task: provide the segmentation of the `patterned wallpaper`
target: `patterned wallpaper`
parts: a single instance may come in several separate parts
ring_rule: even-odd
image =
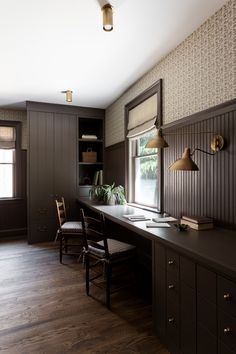
[[[231,99],[236,98],[236,0],[231,0],[218,11],[184,41],[158,63],[151,70],[132,86],[106,110],[106,147],[124,140],[124,106],[130,101],[150,86],[159,79],[163,78],[163,123],[165,124],[211,107]]]
[[[0,109],[0,120],[4,120],[21,121],[22,123],[22,149],[27,149],[27,115],[26,111],[14,110]]]

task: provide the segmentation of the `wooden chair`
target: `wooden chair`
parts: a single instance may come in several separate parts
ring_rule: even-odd
[[[81,222],[77,221],[67,221],[65,201],[63,197],[55,200],[56,206],[59,225],[55,241],[59,238],[60,242],[60,247],[59,258],[61,264],[63,255],[72,255],[81,257],[82,253],[83,245],[83,237],[82,226]]]
[[[118,288],[112,289],[111,285],[113,285],[113,268],[131,262],[132,267],[135,267],[135,253],[136,246],[122,242],[108,237],[106,231],[104,214],[100,212],[100,219],[98,220],[84,215],[83,209],[80,210],[84,241],[84,247],[86,271],[86,292],[89,296],[90,285],[91,283],[101,288],[106,288],[106,305],[109,310],[110,308],[110,296],[112,291],[117,291],[126,284],[122,284],[122,272],[120,275],[121,284]]]

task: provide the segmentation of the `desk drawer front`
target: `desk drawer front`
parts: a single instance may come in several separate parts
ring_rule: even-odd
[[[216,321],[217,314],[216,305],[210,302],[198,294],[197,297],[197,318],[198,322],[202,325],[209,331],[216,336],[217,332],[217,319]]]
[[[216,274],[213,272],[203,267],[198,265],[197,268],[197,290],[201,295],[203,297],[214,303],[216,303]]]
[[[230,348],[235,351],[236,351],[236,319],[231,317],[222,311],[220,310],[218,316],[219,314],[219,339],[224,343]]]
[[[167,271],[174,273],[178,276],[179,272],[179,255],[176,253],[170,250],[167,250],[167,257],[166,261],[167,267]]]
[[[236,317],[236,283],[235,283],[224,278],[225,277],[218,276],[218,303],[219,307],[232,316]]]
[[[180,280],[189,286],[194,289],[196,288],[196,264],[193,262],[183,257],[180,257],[180,274],[181,278]]]

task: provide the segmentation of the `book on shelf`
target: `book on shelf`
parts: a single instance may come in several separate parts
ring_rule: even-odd
[[[205,223],[201,222],[202,223],[192,222],[190,221],[182,218],[180,221],[180,224],[184,224],[189,226],[191,228],[195,230],[208,230],[213,228],[214,226],[213,221],[209,222],[209,221]]]
[[[213,223],[213,219],[208,217],[202,216],[184,216],[183,214],[182,219],[196,224],[200,224]]]
[[[97,185],[98,184],[99,176],[99,171],[95,171],[93,181],[93,185]]]
[[[103,185],[103,170],[99,170],[98,184],[101,185]]]
[[[96,135],[86,134],[82,134],[82,139],[84,139],[97,140],[97,136]]]

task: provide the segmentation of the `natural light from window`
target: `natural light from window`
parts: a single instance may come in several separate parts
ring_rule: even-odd
[[[157,205],[157,153],[157,149],[145,148],[146,143],[157,133],[152,131],[147,133],[136,139],[136,145],[137,153],[135,157],[135,184],[134,201],[135,203],[152,207],[156,207]]]
[[[14,150],[12,149],[0,149],[0,198],[9,198],[13,197],[13,176],[14,156]]]

